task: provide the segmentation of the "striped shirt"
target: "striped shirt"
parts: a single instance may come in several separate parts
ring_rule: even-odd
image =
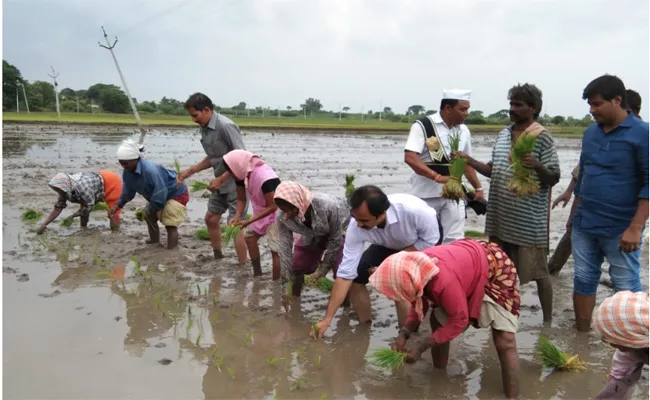
[[[511,133],[512,125],[499,133],[492,152],[492,170],[486,219],[486,235],[495,236],[505,242],[521,246],[528,246],[547,247],[548,233],[549,194],[550,186],[540,182],[540,193],[518,200],[507,187],[513,175],[513,171],[508,161],[508,156],[511,150]],[[546,129],[537,137],[534,155],[548,170],[560,172],[559,160],[553,138]]]

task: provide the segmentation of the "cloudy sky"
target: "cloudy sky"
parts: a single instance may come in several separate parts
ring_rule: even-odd
[[[604,73],[616,74],[644,97],[643,116],[650,120],[649,72],[649,8],[647,0],[528,0],[233,0],[3,0],[3,58],[18,67],[28,81],[46,79],[51,64],[60,72],[60,87],[85,88],[97,82],[121,84],[108,51],[98,47],[103,24],[111,38],[118,35],[117,55],[133,96],[140,100],[158,100],[164,96],[183,100],[194,91],[204,91],[219,105],[230,106],[244,100],[249,106],[296,107],[308,97],[320,98],[326,109],[337,109],[342,105],[357,111],[378,110],[381,104],[402,112],[413,103],[436,109],[443,88],[459,87],[473,89],[472,108],[491,113],[507,106],[506,91],[517,82],[535,83],[544,93],[544,113],[583,116],[589,111],[581,97],[582,89],[592,79]]]

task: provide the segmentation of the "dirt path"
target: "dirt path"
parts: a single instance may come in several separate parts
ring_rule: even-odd
[[[432,370],[430,356],[399,373],[386,374],[367,364],[364,357],[374,349],[388,345],[396,333],[396,319],[391,302],[373,292],[374,325],[369,328],[360,327],[351,310],[340,311],[323,344],[308,340],[310,320],[322,317],[328,300],[325,295],[310,289],[288,313],[281,307],[279,286],[270,282],[270,254],[263,244],[264,277],[253,281],[251,268],[236,266],[233,249],[226,249],[226,259],[218,263],[211,260],[209,245],[192,237],[195,230],[203,225],[206,200],[195,194],[189,204],[189,221],[181,229],[181,250],[173,251],[145,245],[146,227],[133,216],[136,208],[145,205],[140,196],[124,210],[122,232],[110,233],[102,212],[94,213],[87,233],[53,223],[44,236],[36,237],[33,227],[20,221],[20,214],[29,207],[48,213],[57,197],[45,184],[55,172],[94,171],[101,168],[120,172],[114,154],[118,143],[126,136],[120,129],[105,133],[105,128],[61,134],[60,127],[31,125],[3,131],[4,253],[4,394],[11,399],[46,398],[294,398],[363,398],[502,398],[499,365],[488,331],[471,329],[453,342],[450,365],[446,372]],[[555,318],[551,327],[543,326],[534,284],[523,286],[522,328],[517,337],[522,367],[521,378],[522,398],[591,399],[604,385],[612,352],[594,335],[578,335],[572,328],[571,292],[573,269],[569,263],[555,279]],[[263,156],[279,173],[282,179],[296,179],[314,190],[343,195],[344,174],[356,174],[356,184],[376,183],[391,193],[407,191],[409,171],[403,162],[403,137],[302,134],[248,133],[244,139],[248,148]],[[189,130],[158,132],[145,140],[147,157],[173,168],[174,156],[186,167],[203,158],[199,138]],[[540,334],[545,334],[566,351],[580,354],[588,363],[588,370],[581,374],[543,374],[534,350]],[[579,141],[559,139],[564,176],[555,194],[567,187],[569,172],[578,158]],[[553,212],[551,247],[560,239],[569,209]],[[473,148],[477,159],[489,159],[491,136],[476,136]],[[483,230],[484,220],[470,213],[466,229]],[[634,398],[648,398],[647,370]],[[110,279],[115,266],[125,266],[124,282]],[[611,290],[601,285],[599,297],[610,295]],[[649,271],[644,267],[641,278],[647,283]],[[74,212],[71,205],[63,214]],[[207,171],[199,177],[209,179]],[[643,253],[647,264],[647,245]]]

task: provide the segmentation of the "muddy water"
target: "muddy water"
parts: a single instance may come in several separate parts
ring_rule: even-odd
[[[212,262],[208,243],[193,238],[194,231],[201,226],[207,200],[195,194],[189,204],[189,221],[181,229],[181,248],[177,252],[145,245],[146,227],[134,218],[135,209],[145,204],[140,196],[124,209],[122,232],[110,234],[103,212],[92,213],[91,228],[81,233],[76,226],[66,229],[55,222],[41,238],[33,233],[35,226],[20,222],[20,214],[29,207],[48,213],[57,198],[45,183],[56,171],[120,170],[114,156],[117,143],[129,134],[119,130],[5,125],[3,135],[3,184],[4,396],[14,399],[53,398],[207,398],[344,398],[367,399],[390,398],[502,398],[499,362],[488,331],[470,329],[452,343],[450,364],[446,371],[433,371],[429,354],[416,364],[391,375],[375,369],[364,360],[373,349],[388,345],[396,333],[396,316],[390,302],[373,292],[374,326],[360,326],[350,309],[340,311],[321,344],[307,339],[311,321],[322,316],[327,303],[326,296],[314,290],[306,291],[300,304],[294,304],[287,313],[280,303],[280,288],[269,280],[270,254],[263,248],[266,276],[253,281],[250,267],[237,267],[232,249],[227,249],[225,261]],[[573,269],[570,261],[555,282],[555,314],[552,326],[543,326],[534,284],[523,286],[522,327],[517,336],[521,365],[521,394],[523,398],[591,399],[604,385],[612,353],[595,335],[579,335],[574,331],[570,296]],[[296,179],[315,190],[343,195],[344,174],[355,173],[357,185],[374,183],[391,193],[407,191],[409,171],[402,161],[404,137],[265,133],[250,133],[245,136],[246,147],[261,154],[285,179]],[[186,167],[203,158],[199,139],[191,130],[157,132],[146,138],[146,157],[173,168],[174,156]],[[568,352],[578,354],[588,362],[588,370],[582,374],[548,373],[542,371],[534,349],[542,333]],[[557,193],[566,187],[570,171],[579,156],[579,141],[558,139],[564,174]],[[569,209],[554,210],[551,247],[560,239]],[[475,136],[474,156],[487,161],[493,137]],[[483,230],[484,220],[470,213],[466,229]],[[633,398],[648,398],[647,371]],[[600,286],[600,299],[612,293],[608,287]],[[642,280],[648,282],[648,269],[643,267]],[[206,181],[211,175],[205,171],[200,177]],[[122,266],[125,279],[118,279]]]

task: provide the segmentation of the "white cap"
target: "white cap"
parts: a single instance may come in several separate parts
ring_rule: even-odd
[[[444,89],[443,92],[443,99],[458,100],[465,100],[470,101],[471,94],[471,90],[457,89]]]

